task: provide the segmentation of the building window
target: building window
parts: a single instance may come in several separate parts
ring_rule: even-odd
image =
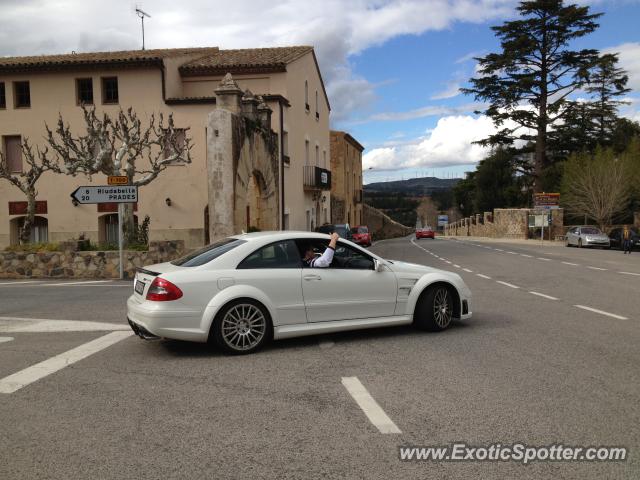
[[[118,81],[117,77],[106,77],[102,79],[102,100],[103,104],[116,104],[119,102]]]
[[[309,144],[309,140],[305,140],[305,165],[310,165],[310,159]]]
[[[47,218],[39,216],[35,216],[31,227],[31,231],[29,241],[31,243],[48,243],[48,222]],[[20,232],[27,217],[21,216],[10,220],[10,245],[16,245],[20,243]]]
[[[84,104],[88,105],[92,105],[94,103],[93,90],[93,82],[92,78],[81,78],[76,80],[76,88],[77,104],[80,105]]]
[[[318,120],[320,115],[319,114],[318,94],[318,93],[317,89],[315,92],[315,111],[316,119]]]
[[[14,88],[14,108],[30,108],[30,86],[28,81],[21,81],[19,82],[14,82],[13,86]]]
[[[5,86],[4,82],[0,82],[0,109],[5,109],[6,107],[6,97]]]
[[[185,129],[180,129],[176,128],[174,131],[174,137],[173,144],[169,137],[165,137],[165,142],[163,150],[163,157],[165,160],[176,153],[176,148],[184,149],[185,141]],[[181,162],[175,163],[173,162],[168,165],[186,165]]]
[[[305,107],[306,111],[309,111],[310,109],[309,103],[308,86],[308,81],[305,80]]]
[[[23,171],[22,158],[21,136],[5,136],[3,139],[3,147],[5,160],[9,173],[20,173]]]
[[[317,144],[315,147],[315,166],[320,166],[319,160],[320,162],[319,151],[319,147]]]
[[[327,165],[326,150],[323,150],[323,168],[327,169]]]

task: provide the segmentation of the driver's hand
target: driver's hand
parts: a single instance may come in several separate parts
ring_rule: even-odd
[[[331,235],[331,239],[332,241],[336,241],[340,238],[338,234],[339,233],[333,232]]]

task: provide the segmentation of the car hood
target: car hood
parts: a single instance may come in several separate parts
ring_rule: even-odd
[[[582,234],[586,237],[596,240],[609,240],[609,238],[607,235],[601,234]]]

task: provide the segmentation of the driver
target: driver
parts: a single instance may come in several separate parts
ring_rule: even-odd
[[[332,233],[330,242],[327,248],[320,257],[316,257],[312,244],[310,243],[306,245],[303,258],[303,262],[306,267],[319,268],[325,268],[330,266],[332,262],[337,242],[339,236],[336,232]]]

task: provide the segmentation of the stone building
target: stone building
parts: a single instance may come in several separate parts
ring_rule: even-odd
[[[349,134],[344,131],[330,131],[331,139],[331,170],[333,178],[331,190],[331,223],[348,223],[352,226],[361,225],[363,220],[362,153],[365,148]]]
[[[113,117],[122,109],[132,108],[144,122],[152,114],[173,114],[176,128],[190,128],[192,164],[171,166],[149,185],[141,187],[135,212],[139,217],[150,216],[150,241],[183,240],[187,248],[194,248],[216,237],[251,227],[308,230],[330,219],[330,166],[329,103],[313,48],[308,46],[275,48],[223,50],[216,47],[70,54],[29,57],[0,57],[0,146],[12,168],[17,172],[25,168],[18,146],[25,137],[35,146],[42,146],[46,124],[54,126],[60,114],[76,134],[84,125],[80,103],[93,105],[99,115],[104,111]],[[91,179],[48,173],[39,180],[36,224],[32,234],[32,241],[60,242],[83,235],[95,242],[114,242],[116,233],[116,204],[74,205],[68,195],[80,185],[106,184],[106,177],[97,174]],[[17,233],[26,209],[26,198],[17,188],[0,178],[0,248],[17,241]],[[273,138],[263,145],[250,139],[258,133],[245,131],[243,142],[233,151],[222,146],[223,130],[231,123],[238,125],[251,116],[268,121]],[[217,168],[226,175],[224,183],[211,182],[215,157],[219,163]],[[222,210],[231,210],[228,217],[220,216]],[[211,129],[211,122],[225,126]],[[232,197],[225,188],[234,188]],[[229,72],[233,78],[222,81]]]

